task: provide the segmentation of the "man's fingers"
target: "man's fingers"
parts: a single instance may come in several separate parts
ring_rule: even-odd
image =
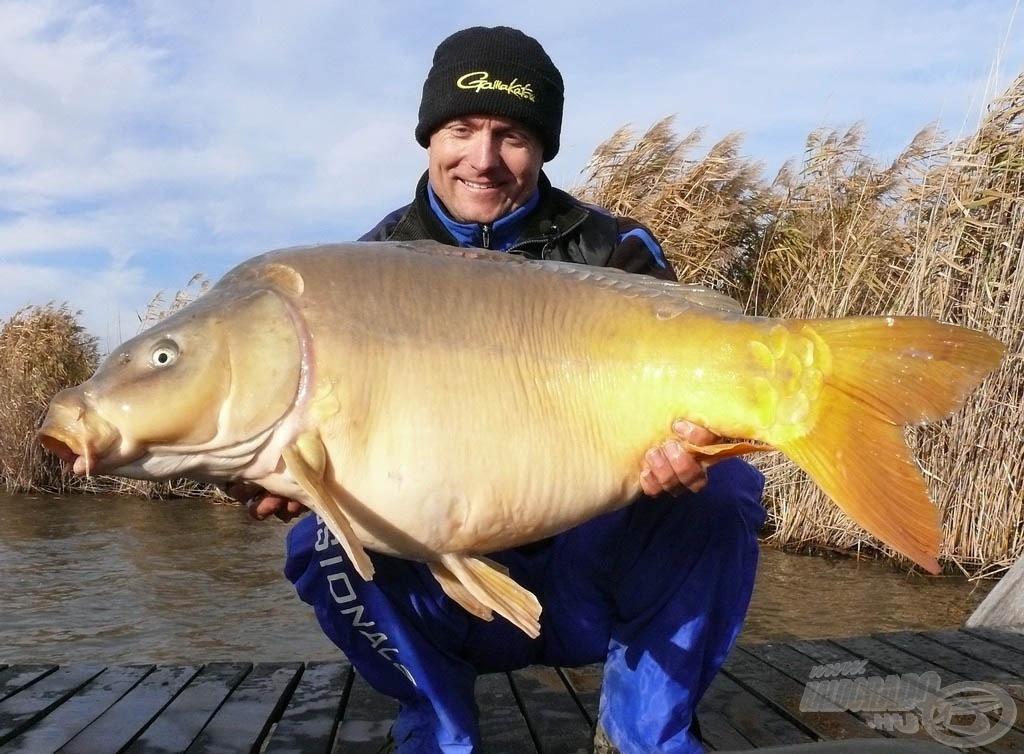
[[[716,443],[719,438],[716,434],[705,428],[685,420],[680,419],[673,422],[672,427],[673,432],[682,439],[687,441],[695,445],[708,445]]]
[[[678,442],[673,440],[668,442],[662,446],[650,449],[645,456],[645,467],[641,475],[641,487],[647,495],[656,495],[665,492],[677,494],[687,487],[694,476],[695,471],[692,467],[697,464],[689,455],[684,452]],[[698,464],[697,475],[699,476],[700,469]]]
[[[250,517],[261,521],[272,515],[286,522],[305,512],[307,508],[299,502],[270,493],[266,493],[261,496],[247,502],[247,509]]]
[[[643,492],[648,495],[653,496],[664,493],[679,494],[685,489],[695,493],[707,486],[706,470],[699,460],[684,450],[680,440],[684,440],[695,445],[709,445],[717,442],[718,436],[709,430],[682,419],[673,422],[672,429],[679,439],[672,439],[660,446],[650,449],[644,456],[645,464],[640,476],[640,485]]]

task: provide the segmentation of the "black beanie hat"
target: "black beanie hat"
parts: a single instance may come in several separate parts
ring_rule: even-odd
[[[432,66],[424,84],[415,136],[421,146],[426,147],[433,132],[450,119],[466,115],[481,114],[507,117],[534,128],[542,137],[545,161],[551,160],[558,153],[564,96],[562,76],[538,41],[520,31],[509,27],[473,27],[456,32],[440,43],[435,52]]]

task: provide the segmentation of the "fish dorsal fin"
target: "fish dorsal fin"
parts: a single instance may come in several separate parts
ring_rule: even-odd
[[[441,565],[458,584],[455,588],[443,572],[438,581],[447,594],[471,613],[488,619],[490,610],[497,612],[532,638],[539,636],[541,607],[536,597],[510,577],[504,567],[486,558],[450,553],[441,556]],[[432,567],[436,579],[438,574]]]
[[[355,535],[344,509],[344,501],[328,489],[324,477],[326,466],[326,450],[318,433],[307,431],[281,453],[287,469],[311,499],[309,505],[325,522],[333,535],[337,538],[359,574],[366,581],[372,580],[374,567],[361,543]]]
[[[300,273],[290,265],[269,259],[269,255],[265,254],[251,259],[229,271],[218,283],[214,290],[233,287],[243,284],[260,289],[273,289],[291,296],[300,296],[305,288],[305,281]]]

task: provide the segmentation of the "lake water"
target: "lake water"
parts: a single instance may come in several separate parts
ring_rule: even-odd
[[[122,497],[0,496],[0,662],[185,662],[223,660],[293,661],[337,658],[340,654],[321,634],[309,609],[299,601],[281,572],[287,524],[252,521],[240,507],[197,501],[151,501]],[[992,585],[977,586],[961,578],[911,576],[884,563],[792,555],[763,547],[757,588],[741,641],[857,634],[886,630],[915,630],[960,625]]]

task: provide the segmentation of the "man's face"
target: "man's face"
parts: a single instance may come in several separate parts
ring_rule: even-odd
[[[490,115],[460,117],[448,121],[431,135],[428,148],[429,176],[433,189],[452,217],[459,222],[490,224],[526,203],[536,188],[543,160],[543,145],[537,134],[530,128],[510,119]]]

